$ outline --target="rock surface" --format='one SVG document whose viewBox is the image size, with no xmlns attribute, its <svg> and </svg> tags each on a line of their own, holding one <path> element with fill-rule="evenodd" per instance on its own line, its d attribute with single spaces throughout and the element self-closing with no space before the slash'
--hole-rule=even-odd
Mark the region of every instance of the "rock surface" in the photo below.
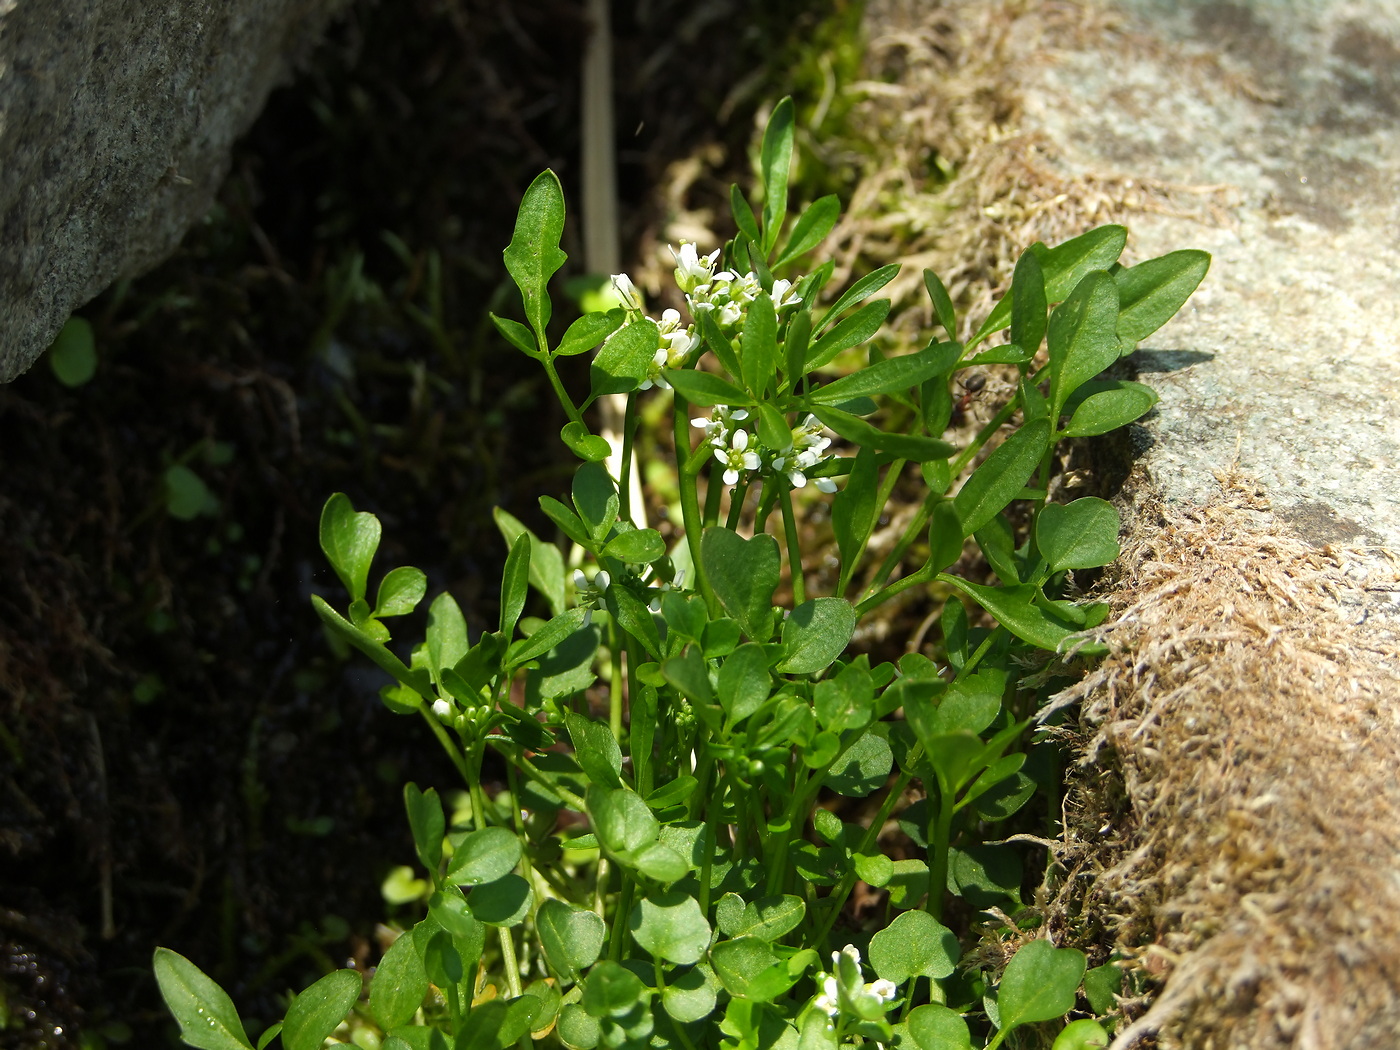
<svg viewBox="0 0 1400 1050">
<path fill-rule="evenodd" d="M 315 43 L 330 18 L 347 0 L 172 0 L 156 5 L 143 0 L 0 0 L 0 245 L 0 383 L 23 373 L 44 351 L 69 314 L 116 279 L 137 275 L 169 255 L 187 229 L 207 212 L 227 171 L 231 143 L 250 126 L 271 91 Z"/>
<path fill-rule="evenodd" d="M 1395 276 L 1400 270 L 1400 131 L 1400 8 L 1383 0 L 1228 3 L 1133 0 L 1117 30 L 1080 50 L 1060 52 L 1025 87 L 1027 125 L 1050 134 L 1067 174 L 1109 172 L 1223 197 L 1228 202 L 1217 225 L 1162 214 L 1130 218 L 1130 252 L 1143 259 L 1183 246 L 1205 248 L 1215 256 L 1211 272 L 1182 315 L 1149 339 L 1135 360 L 1163 400 L 1147 428 L 1153 444 L 1141 461 L 1154 487 L 1171 502 L 1200 502 L 1218 488 L 1214 473 L 1235 468 L 1263 484 L 1277 514 L 1312 544 L 1400 546 L 1400 425 L 1393 408 L 1400 386 L 1400 305 Z"/>
</svg>

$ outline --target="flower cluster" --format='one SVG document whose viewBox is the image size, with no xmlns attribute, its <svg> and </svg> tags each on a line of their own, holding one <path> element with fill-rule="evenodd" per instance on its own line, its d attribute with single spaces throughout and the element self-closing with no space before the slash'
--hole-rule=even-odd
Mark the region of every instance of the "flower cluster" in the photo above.
<svg viewBox="0 0 1400 1050">
<path fill-rule="evenodd" d="M 581 570 L 575 570 L 572 577 L 579 606 L 585 609 L 584 625 L 587 626 L 591 621 L 593 609 L 603 607 L 606 591 L 611 583 L 610 573 L 602 569 L 595 573 L 591 583 Z"/>
<path fill-rule="evenodd" d="M 690 424 L 704 431 L 703 441 L 712 445 L 716 459 L 724 466 L 723 483 L 734 486 L 745 473 L 764 471 L 785 476 L 792 487 L 803 488 L 808 480 L 807 473 L 830 456 L 823 455 L 832 440 L 822 435 L 822 424 L 811 414 L 792 430 L 789 444 L 783 449 L 768 449 L 757 441 L 749 431 L 737 425 L 750 417 L 747 409 L 718 406 L 710 418 L 693 417 Z M 815 487 L 825 493 L 834 493 L 838 487 L 830 477 L 814 478 Z"/>
<path fill-rule="evenodd" d="M 721 329 L 732 329 L 740 324 L 747 306 L 765 292 L 756 273 L 751 272 L 741 276 L 729 270 L 714 271 L 719 255 L 718 250 L 701 257 L 692 243 L 683 242 L 679 250 L 671 249 L 676 262 L 675 275 L 678 287 L 686 296 L 692 317 L 704 311 L 713 311 Z M 776 280 L 768 293 L 776 310 L 800 303 L 801 299 L 792 292 L 792 281 Z"/>
<path fill-rule="evenodd" d="M 843 1013 L 867 1020 L 873 1020 L 884 1015 L 886 1004 L 894 1000 L 897 994 L 897 986 L 889 980 L 881 979 L 867 983 L 862 979 L 860 951 L 848 943 L 841 951 L 832 953 L 832 973 L 819 975 L 820 992 L 813 1000 L 812 1005 L 834 1020 Z"/>
</svg>

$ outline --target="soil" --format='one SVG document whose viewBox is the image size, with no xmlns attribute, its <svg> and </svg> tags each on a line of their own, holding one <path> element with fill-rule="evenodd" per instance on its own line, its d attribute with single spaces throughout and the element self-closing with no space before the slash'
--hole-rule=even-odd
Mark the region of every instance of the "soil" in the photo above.
<svg viewBox="0 0 1400 1050">
<path fill-rule="evenodd" d="M 174 1031 L 151 979 L 150 954 L 159 943 L 188 955 L 228 988 L 254 1031 L 281 1012 L 281 994 L 372 950 L 374 925 L 392 916 L 378 889 L 387 870 L 413 856 L 399 800 L 404 781 L 456 788 L 450 768 L 415 720 L 393 718 L 376 699 L 379 682 L 359 660 L 342 661 L 325 642 L 307 599 L 312 591 L 341 597 L 316 543 L 319 507 L 336 490 L 384 521 L 379 568 L 415 563 L 458 598 L 474 627 L 495 620 L 494 593 L 504 552 L 489 513 L 499 503 L 541 529 L 534 496 L 563 487 L 572 468 L 546 440 L 563 422 L 532 363 L 509 352 L 485 323 L 485 309 L 512 310 L 500 260 L 521 191 L 540 168 L 554 166 L 576 200 L 579 44 L 587 31 L 579 1 L 514 6 L 471 0 L 363 1 L 334 32 L 300 82 L 277 95 L 238 152 L 218 209 L 158 271 L 113 288 L 81 312 L 96 330 L 101 365 L 93 382 L 68 390 L 42 361 L 0 395 L 0 884 L 0 1045 L 25 1049 L 174 1044 Z M 735 4 L 658 2 L 615 13 L 621 196 L 645 202 L 668 164 L 711 141 L 739 174 L 756 104 L 772 94 L 770 77 L 833 3 L 791 1 L 740 22 Z M 195 471 L 216 503 L 187 521 L 169 513 L 166 471 L 177 464 Z M 664 219 L 664 204 L 624 211 L 623 245 L 644 242 Z"/>
</svg>

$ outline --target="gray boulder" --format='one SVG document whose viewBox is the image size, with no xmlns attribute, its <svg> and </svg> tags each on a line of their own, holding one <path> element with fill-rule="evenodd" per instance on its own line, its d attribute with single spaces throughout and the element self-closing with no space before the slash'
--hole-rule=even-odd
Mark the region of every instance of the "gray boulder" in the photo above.
<svg viewBox="0 0 1400 1050">
<path fill-rule="evenodd" d="M 309 52 L 345 0 L 180 0 L 0 0 L 0 382 L 8 382 L 30 368 L 71 313 L 115 280 L 138 275 L 168 256 L 193 223 L 206 214 L 228 169 L 231 145 L 257 117 L 269 94 Z"/>
</svg>

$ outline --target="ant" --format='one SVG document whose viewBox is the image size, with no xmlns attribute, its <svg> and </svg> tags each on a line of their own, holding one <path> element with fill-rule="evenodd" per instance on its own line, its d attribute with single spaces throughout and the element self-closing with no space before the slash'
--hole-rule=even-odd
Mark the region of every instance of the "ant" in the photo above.
<svg viewBox="0 0 1400 1050">
<path fill-rule="evenodd" d="M 953 406 L 950 421 L 950 426 L 957 427 L 962 425 L 965 419 L 966 410 L 971 403 L 977 399 L 977 395 L 985 388 L 987 380 L 985 374 L 979 372 L 970 374 L 959 383 L 963 392 Z"/>
</svg>

